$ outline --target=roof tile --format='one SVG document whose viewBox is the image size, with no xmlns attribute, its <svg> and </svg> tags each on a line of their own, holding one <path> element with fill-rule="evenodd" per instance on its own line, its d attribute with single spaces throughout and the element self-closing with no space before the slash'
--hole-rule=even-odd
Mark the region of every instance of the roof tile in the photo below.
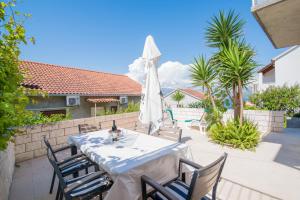
<svg viewBox="0 0 300 200">
<path fill-rule="evenodd" d="M 122 95 L 137 96 L 141 94 L 141 85 L 135 81 L 131 79 L 125 75 L 121 75 L 87 70 L 76 68 L 66 67 L 55 65 L 29 61 L 22 61 L 20 65 L 20 69 L 25 73 L 25 79 L 22 84 L 26 87 L 32 87 L 41 89 L 51 94 L 74 94 L 92 96 L 115 96 Z"/>
</svg>

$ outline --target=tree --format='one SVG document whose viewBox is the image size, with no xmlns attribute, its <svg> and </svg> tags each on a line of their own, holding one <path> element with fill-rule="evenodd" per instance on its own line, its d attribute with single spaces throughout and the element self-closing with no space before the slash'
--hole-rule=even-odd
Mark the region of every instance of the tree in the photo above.
<svg viewBox="0 0 300 200">
<path fill-rule="evenodd" d="M 16 1 L 14 0 L 6 2 L 0 2 L 0 150 L 4 150 L 14 134 L 13 127 L 20 125 L 23 121 L 27 114 L 25 108 L 28 102 L 28 98 L 25 94 L 25 89 L 21 85 L 23 78 L 23 74 L 19 70 L 19 60 L 20 50 L 19 45 L 28 43 L 25 34 L 25 29 L 22 24 L 24 19 L 30 15 L 22 15 L 18 12 L 13 10 L 15 6 Z"/>
<path fill-rule="evenodd" d="M 180 100 L 181 102 L 185 97 L 185 95 L 181 93 L 181 92 L 177 90 L 172 96 L 172 99 L 177 102 L 177 106 L 178 108 L 180 104 Z"/>
<path fill-rule="evenodd" d="M 261 92 L 253 94 L 250 97 L 251 102 L 255 104 L 255 106 L 261 109 L 264 109 L 278 111 L 286 111 L 288 116 L 292 116 L 298 111 L 299 113 L 300 97 L 300 86 L 296 84 L 297 85 L 289 86 L 285 85 L 276 87 L 274 86 L 269 87 L 265 90 Z"/>
<path fill-rule="evenodd" d="M 250 84 L 253 79 L 254 72 L 257 64 L 254 60 L 254 52 L 249 46 L 244 44 L 245 43 L 240 43 L 236 41 L 231 41 L 233 42 L 229 42 L 228 47 L 223 47 L 219 55 L 219 59 L 221 63 L 219 67 L 219 76 L 221 77 L 221 81 L 226 87 L 230 84 L 233 88 L 235 107 L 235 114 L 236 112 L 235 118 L 239 120 L 240 124 L 244 123 L 243 122 L 243 89 Z"/>
<path fill-rule="evenodd" d="M 193 85 L 203 87 L 206 91 L 207 95 L 210 100 L 213 110 L 216 110 L 216 106 L 212 91 L 213 85 L 216 80 L 217 76 L 217 73 L 215 69 L 211 64 L 211 61 L 207 61 L 204 56 L 202 56 L 197 59 L 196 58 L 194 62 L 191 66 L 191 69 L 190 69 L 192 81 Z"/>
<path fill-rule="evenodd" d="M 223 46 L 228 46 L 228 43 L 232 40 L 237 40 L 241 38 L 243 34 L 242 30 L 245 23 L 245 22 L 239 19 L 239 15 L 236 15 L 234 11 L 229 11 L 227 15 L 222 11 L 220 11 L 218 15 L 219 16 L 213 16 L 210 22 L 205 34 L 206 36 L 206 40 L 209 47 L 219 48 Z"/>
<path fill-rule="evenodd" d="M 254 61 L 254 51 L 244 42 L 243 35 L 243 31 L 244 21 L 240 19 L 238 15 L 231 11 L 226 15 L 224 12 L 220 11 L 218 15 L 213 17 L 206 31 L 206 38 L 208 46 L 219 49 L 212 57 L 211 61 L 216 68 L 217 68 L 218 80 L 222 87 L 233 102 L 234 114 L 234 118 L 242 123 L 243 119 L 243 88 L 248 85 L 252 78 L 256 64 Z"/>
</svg>

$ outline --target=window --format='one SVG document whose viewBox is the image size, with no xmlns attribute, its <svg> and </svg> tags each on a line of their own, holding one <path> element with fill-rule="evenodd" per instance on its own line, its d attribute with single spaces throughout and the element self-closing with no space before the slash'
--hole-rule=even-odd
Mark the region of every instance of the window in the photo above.
<svg viewBox="0 0 300 200">
<path fill-rule="evenodd" d="M 48 110 L 46 111 L 41 111 L 42 114 L 49 117 L 50 116 L 54 114 L 61 114 L 66 115 L 66 110 Z"/>
</svg>

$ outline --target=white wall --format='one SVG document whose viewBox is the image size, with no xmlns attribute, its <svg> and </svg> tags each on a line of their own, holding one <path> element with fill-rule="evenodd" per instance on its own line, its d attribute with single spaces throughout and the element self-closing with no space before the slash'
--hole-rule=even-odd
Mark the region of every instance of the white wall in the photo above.
<svg viewBox="0 0 300 200">
<path fill-rule="evenodd" d="M 265 84 L 275 83 L 275 68 L 269 71 L 264 74 L 262 79 L 262 83 Z"/>
<path fill-rule="evenodd" d="M 276 77 L 275 76 L 275 69 L 272 69 L 272 70 L 264 74 L 263 73 L 259 73 L 259 78 L 258 76 L 259 81 L 258 88 L 259 91 L 264 90 L 270 86 L 274 86 L 275 84 Z"/>
<path fill-rule="evenodd" d="M 282 86 L 286 83 L 289 87 L 295 84 L 300 84 L 300 47 L 297 47 L 299 48 L 293 50 L 282 56 L 277 58 L 275 58 L 275 68 L 272 70 L 268 72 L 263 75 L 262 73 L 259 73 L 258 80 L 259 84 L 258 86 L 258 90 L 264 90 L 270 86 L 274 85 L 275 86 Z"/>
<path fill-rule="evenodd" d="M 252 121 L 257 124 L 257 125 L 262 137 L 272 131 L 275 132 L 282 132 L 284 125 L 284 112 L 282 111 L 271 111 L 249 110 L 244 110 L 244 117 Z M 178 126 L 183 126 L 183 127 L 187 124 L 183 121 L 185 120 L 192 119 L 197 119 L 199 120 L 202 116 L 204 112 L 204 110 L 202 109 L 188 108 L 174 108 L 172 109 L 175 120 L 178 120 Z M 233 110 L 229 110 L 223 115 L 223 119 L 225 122 L 233 118 Z"/>
<path fill-rule="evenodd" d="M 279 59 L 275 61 L 275 72 L 276 86 L 281 86 L 285 84 L 285 83 L 290 86 L 300 82 L 300 47 L 297 48 Z"/>
</svg>

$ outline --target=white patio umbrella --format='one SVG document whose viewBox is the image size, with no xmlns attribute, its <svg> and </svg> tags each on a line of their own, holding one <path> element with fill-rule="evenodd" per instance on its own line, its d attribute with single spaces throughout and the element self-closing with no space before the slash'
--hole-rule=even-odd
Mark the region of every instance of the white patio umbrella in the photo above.
<svg viewBox="0 0 300 200">
<path fill-rule="evenodd" d="M 143 52 L 142 58 L 144 59 L 146 74 L 146 79 L 145 83 L 142 88 L 142 94 L 140 108 L 140 112 L 139 119 L 143 125 L 151 125 L 151 130 L 150 134 L 152 134 L 159 129 L 160 125 L 161 125 L 163 116 L 163 112 L 161 90 L 156 66 L 161 55 L 161 54 L 154 41 L 153 37 L 150 34 L 146 39 Z"/>
</svg>

